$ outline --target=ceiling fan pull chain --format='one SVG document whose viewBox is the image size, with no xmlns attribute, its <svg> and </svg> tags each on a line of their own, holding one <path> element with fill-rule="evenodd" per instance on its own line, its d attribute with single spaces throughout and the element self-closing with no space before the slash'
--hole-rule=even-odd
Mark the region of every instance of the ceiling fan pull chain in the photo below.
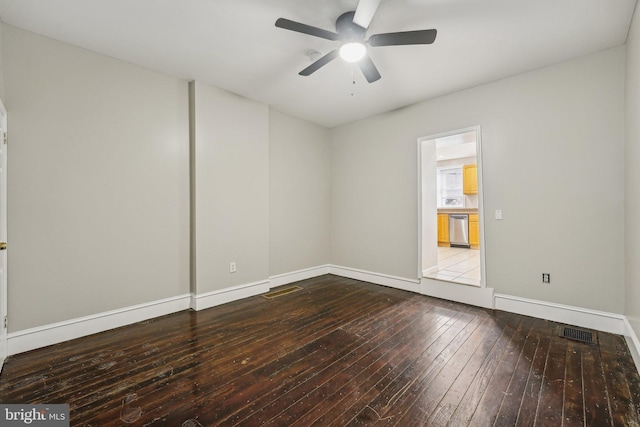
<svg viewBox="0 0 640 427">
<path fill-rule="evenodd" d="M 356 82 L 355 79 L 355 64 L 352 64 L 351 70 L 352 72 L 352 87 L 351 96 L 354 96 Z"/>
</svg>

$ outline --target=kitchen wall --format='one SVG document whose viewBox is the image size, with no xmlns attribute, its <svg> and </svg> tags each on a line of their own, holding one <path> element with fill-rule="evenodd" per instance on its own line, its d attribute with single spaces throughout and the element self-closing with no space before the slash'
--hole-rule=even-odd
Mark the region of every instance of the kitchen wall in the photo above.
<svg viewBox="0 0 640 427">
<path fill-rule="evenodd" d="M 618 313 L 624 311 L 624 241 L 623 214 L 624 108 L 625 47 L 618 47 L 376 116 L 332 130 L 332 263 L 368 271 L 415 279 L 418 270 L 416 139 L 475 125 L 482 126 L 487 283 L 500 293 Z M 551 272 L 552 285 L 541 285 L 541 272 Z M 503 209 L 504 221 L 492 221 L 494 209 Z"/>
<path fill-rule="evenodd" d="M 270 272 L 271 276 L 328 264 L 330 260 L 330 164 L 329 130 L 322 127 L 271 109 L 269 116 L 269 238 Z"/>
<path fill-rule="evenodd" d="M 195 117 L 194 176 L 195 190 L 194 208 L 195 220 L 195 270 L 192 285 L 194 293 L 201 294 L 234 286 L 266 280 L 269 276 L 269 113 L 266 105 L 196 81 L 192 89 Z M 237 271 L 230 274 L 229 265 L 232 261 L 236 263 Z"/>
<path fill-rule="evenodd" d="M 2 29 L 3 60 L 5 85 L 4 101 L 9 112 L 11 144 L 8 171 L 8 204 L 10 253 L 8 258 L 9 328 L 11 332 L 189 293 L 189 224 L 188 93 L 187 82 L 46 38 L 3 24 Z"/>
<path fill-rule="evenodd" d="M 637 336 L 640 336 L 640 265 L 638 261 L 640 257 L 640 171 L 638 167 L 640 160 L 640 109 L 640 8 L 636 7 L 627 42 L 626 50 L 627 56 L 625 110 L 626 108 L 625 134 L 626 138 L 624 162 L 625 178 L 625 268 L 626 278 L 625 313 Z"/>
</svg>

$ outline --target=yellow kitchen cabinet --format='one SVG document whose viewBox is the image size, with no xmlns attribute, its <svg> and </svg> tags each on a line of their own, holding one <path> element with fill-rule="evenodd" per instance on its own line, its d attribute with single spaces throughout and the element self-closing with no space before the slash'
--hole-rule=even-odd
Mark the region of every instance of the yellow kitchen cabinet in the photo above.
<svg viewBox="0 0 640 427">
<path fill-rule="evenodd" d="M 468 165 L 463 165 L 463 190 L 464 194 L 478 194 L 477 173 L 477 164 L 470 164 Z"/>
<path fill-rule="evenodd" d="M 480 240 L 479 241 L 480 236 L 479 227 L 479 221 L 478 214 L 469 214 L 469 244 L 472 249 L 478 249 Z"/>
<path fill-rule="evenodd" d="M 438 246 L 450 246 L 449 237 L 449 214 L 438 214 Z"/>
</svg>

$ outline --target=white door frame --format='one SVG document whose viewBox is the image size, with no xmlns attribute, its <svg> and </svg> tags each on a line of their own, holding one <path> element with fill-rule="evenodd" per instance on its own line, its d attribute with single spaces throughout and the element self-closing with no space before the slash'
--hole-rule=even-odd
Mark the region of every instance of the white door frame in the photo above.
<svg viewBox="0 0 640 427">
<path fill-rule="evenodd" d="M 1 172 L 0 181 L 1 185 L 0 190 L 0 241 L 7 242 L 7 146 L 5 137 L 7 130 L 7 112 L 0 98 L 0 166 Z M 7 314 L 7 250 L 1 250 L 0 253 L 0 349 L 0 372 L 7 355 L 7 330 L 5 321 Z"/>
<path fill-rule="evenodd" d="M 422 206 L 423 202 L 422 189 L 422 176 L 423 172 L 422 157 L 422 143 L 428 141 L 459 134 L 476 131 L 476 148 L 478 183 L 478 208 L 480 235 L 480 246 L 481 288 L 487 288 L 485 257 L 485 240 L 483 200 L 483 193 L 482 138 L 481 125 L 469 127 L 427 136 L 419 138 L 417 142 L 418 146 L 418 237 L 418 277 L 423 277 L 422 264 L 423 241 Z M 466 285 L 460 285 L 469 288 L 473 288 Z"/>
</svg>

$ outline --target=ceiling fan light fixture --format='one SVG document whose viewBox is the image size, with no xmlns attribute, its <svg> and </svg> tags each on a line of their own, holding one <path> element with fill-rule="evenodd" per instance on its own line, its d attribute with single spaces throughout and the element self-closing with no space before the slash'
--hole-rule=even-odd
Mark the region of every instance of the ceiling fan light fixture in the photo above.
<svg viewBox="0 0 640 427">
<path fill-rule="evenodd" d="M 373 34 L 366 39 L 367 30 L 381 0 L 358 0 L 356 11 L 345 12 L 337 18 L 335 24 L 336 32 L 331 31 L 283 18 L 278 18 L 275 23 L 276 27 L 291 31 L 341 43 L 339 49 L 334 49 L 317 59 L 318 54 L 308 54 L 313 63 L 298 73 L 302 76 L 309 76 L 339 56 L 347 63 L 356 63 L 369 83 L 373 83 L 381 78 L 380 74 L 368 53 L 367 47 L 415 45 L 430 44 L 434 42 L 437 34 L 437 29 L 407 31 Z"/>
<path fill-rule="evenodd" d="M 363 43 L 357 42 L 347 42 L 342 45 L 339 50 L 339 54 L 341 58 L 345 61 L 349 63 L 355 63 L 361 60 L 366 54 L 366 48 Z"/>
</svg>

